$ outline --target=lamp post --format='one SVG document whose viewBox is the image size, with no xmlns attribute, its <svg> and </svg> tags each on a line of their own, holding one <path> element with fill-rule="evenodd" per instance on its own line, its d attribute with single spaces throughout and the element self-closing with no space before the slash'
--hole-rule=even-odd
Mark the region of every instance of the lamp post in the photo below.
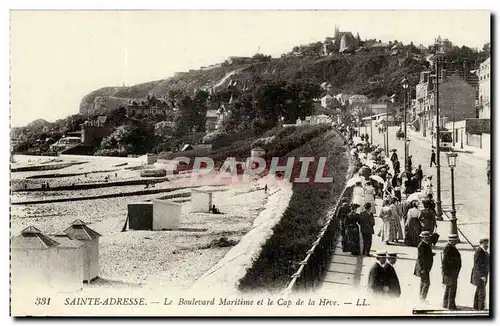
<svg viewBox="0 0 500 326">
<path fill-rule="evenodd" d="M 463 129 L 464 129 L 462 126 L 461 131 L 461 149 L 463 149 Z"/>
<path fill-rule="evenodd" d="M 373 116 L 370 116 L 370 144 L 373 145 Z"/>
<path fill-rule="evenodd" d="M 447 158 L 451 173 L 451 200 L 452 204 L 451 213 L 451 234 L 456 234 L 458 235 L 457 223 L 456 214 L 455 202 L 454 181 L 454 170 L 456 166 L 456 162 L 458 155 L 458 154 L 451 152 L 453 153 L 447 153 Z"/>
<path fill-rule="evenodd" d="M 405 151 L 409 156 L 409 152 L 410 140 L 411 139 L 407 138 L 405 140 Z"/>
<path fill-rule="evenodd" d="M 409 87 L 408 82 L 406 78 L 403 78 L 402 82 L 403 94 L 403 111 L 404 117 L 403 121 L 404 125 L 404 136 L 406 140 L 407 138 L 407 128 L 406 99 L 406 95 L 408 87 Z M 407 171 L 408 167 L 407 163 L 408 159 L 408 154 L 407 149 L 405 143 L 404 156 L 404 165 L 405 169 L 403 170 Z"/>
</svg>

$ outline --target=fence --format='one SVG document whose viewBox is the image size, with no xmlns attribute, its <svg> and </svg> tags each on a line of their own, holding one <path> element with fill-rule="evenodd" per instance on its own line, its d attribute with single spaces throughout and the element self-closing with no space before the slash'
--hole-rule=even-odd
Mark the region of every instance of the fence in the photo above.
<svg viewBox="0 0 500 326">
<path fill-rule="evenodd" d="M 292 275 L 291 280 L 288 285 L 283 291 L 285 295 L 298 290 L 314 290 L 321 282 L 330 264 L 333 253 L 335 251 L 339 230 L 340 222 L 338 216 L 341 199 L 344 197 L 351 197 L 353 189 L 346 186 L 341 193 L 333 209 L 329 212 L 327 220 L 310 248 L 307 252 L 305 257 L 297 271 Z M 348 141 L 342 136 L 346 143 Z M 338 130 L 337 134 L 342 135 Z M 353 172 L 348 176 L 352 177 Z"/>
</svg>

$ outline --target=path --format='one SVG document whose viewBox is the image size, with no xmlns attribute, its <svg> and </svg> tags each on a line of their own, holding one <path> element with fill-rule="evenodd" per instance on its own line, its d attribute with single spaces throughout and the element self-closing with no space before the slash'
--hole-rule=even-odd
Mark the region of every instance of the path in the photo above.
<svg viewBox="0 0 500 326">
<path fill-rule="evenodd" d="M 442 301 L 444 293 L 444 286 L 442 282 L 440 256 L 447 242 L 447 238 L 450 228 L 450 224 L 448 220 L 438 222 L 437 232 L 442 236 L 433 250 L 436 254 L 434 258 L 434 263 L 431 273 L 431 284 L 428 295 L 428 304 L 422 304 L 419 300 L 419 291 L 420 279 L 413 274 L 417 253 L 416 247 L 409 247 L 401 243 L 387 245 L 376 235 L 382 226 L 383 222 L 378 216 L 383 201 L 377 197 L 376 202 L 377 216 L 372 246 L 371 255 L 374 256 L 377 250 L 390 251 L 398 253 L 398 260 L 395 267 L 400 282 L 402 293 L 397 305 L 398 309 L 404 309 L 407 314 L 411 314 L 413 309 L 434 309 L 444 311 L 442 307 Z M 360 295 L 368 295 L 367 286 L 369 271 L 376 261 L 375 257 L 354 256 L 349 253 L 342 252 L 341 243 L 341 235 L 337 240 L 337 247 L 321 287 L 318 292 L 323 295 L 343 293 L 347 295 L 354 292 Z M 474 250 L 467 242 L 463 241 L 457 247 L 461 253 L 462 261 L 462 268 L 459 277 L 456 302 L 459 309 L 468 310 L 472 309 L 473 299 L 475 288 L 470 282 L 470 276 L 473 265 Z M 487 291 L 487 307 L 489 304 L 489 291 Z"/>
</svg>

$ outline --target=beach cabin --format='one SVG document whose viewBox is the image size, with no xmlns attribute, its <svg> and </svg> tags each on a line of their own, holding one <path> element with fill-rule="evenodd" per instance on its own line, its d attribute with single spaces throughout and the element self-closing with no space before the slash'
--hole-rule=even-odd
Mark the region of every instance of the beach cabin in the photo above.
<svg viewBox="0 0 500 326">
<path fill-rule="evenodd" d="M 85 222 L 84 222 L 77 218 L 64 232 L 71 240 L 80 240 L 83 244 L 83 269 L 84 273 L 83 278 L 83 282 L 89 282 L 95 279 L 99 276 L 99 238 L 101 235 L 87 226 Z"/>
<path fill-rule="evenodd" d="M 126 206 L 128 206 L 128 225 L 129 229 L 136 230 L 152 230 L 153 224 L 153 202 L 137 202 L 135 203 L 130 203 Z"/>
<path fill-rule="evenodd" d="M 60 244 L 55 248 L 56 254 L 54 260 L 52 275 L 53 279 L 57 280 L 59 288 L 61 292 L 75 292 L 83 288 L 84 276 L 84 268 L 85 246 L 81 241 L 72 239 L 64 233 L 61 233 L 48 236 L 53 240 Z"/>
<path fill-rule="evenodd" d="M 195 189 L 191 189 L 191 212 L 201 212 L 208 213 L 212 206 L 212 195 L 214 195 L 210 192 Z"/>
<path fill-rule="evenodd" d="M 12 292 L 29 291 L 30 293 L 47 290 L 51 289 L 57 279 L 53 279 L 52 270 L 58 267 L 59 262 L 56 249 L 59 243 L 44 235 L 38 228 L 29 226 L 21 231 L 20 235 L 16 236 L 11 239 L 11 276 Z"/>
<path fill-rule="evenodd" d="M 153 209 L 152 230 L 178 230 L 181 225 L 181 212 L 182 204 L 167 200 L 154 199 L 152 202 L 153 204 Z"/>
</svg>

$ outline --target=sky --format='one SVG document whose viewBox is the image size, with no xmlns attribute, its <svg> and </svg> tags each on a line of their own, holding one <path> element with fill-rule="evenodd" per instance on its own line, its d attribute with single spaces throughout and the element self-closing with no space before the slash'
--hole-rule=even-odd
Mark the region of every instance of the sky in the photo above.
<svg viewBox="0 0 500 326">
<path fill-rule="evenodd" d="M 484 43 L 490 42 L 490 13 L 485 11 L 230 11 L 11 11 L 11 126 L 22 126 L 38 118 L 53 121 L 78 112 L 79 104 L 83 96 L 96 89 L 107 86 L 129 85 L 171 77 L 174 72 L 187 70 L 224 61 L 230 56 L 250 56 L 259 52 L 277 57 L 291 50 L 293 46 L 323 40 L 327 36 L 333 36 L 336 24 L 343 31 L 358 33 L 362 39 L 376 38 L 386 42 L 396 40 L 408 43 L 430 45 L 438 35 L 448 38 L 456 45 L 465 45 L 481 49 Z"/>
</svg>

